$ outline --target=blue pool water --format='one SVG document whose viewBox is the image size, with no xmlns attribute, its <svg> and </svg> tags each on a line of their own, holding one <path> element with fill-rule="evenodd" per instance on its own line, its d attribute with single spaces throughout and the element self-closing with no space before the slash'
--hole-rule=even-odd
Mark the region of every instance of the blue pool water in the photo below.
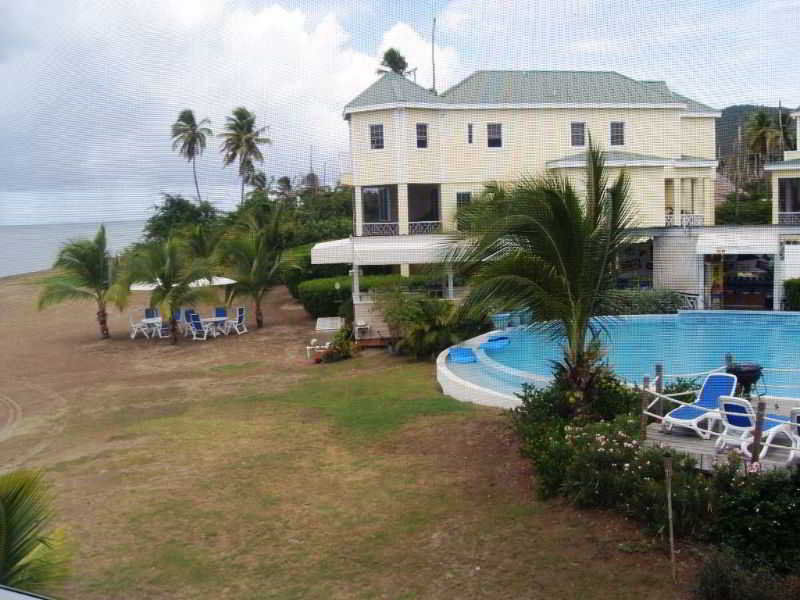
<svg viewBox="0 0 800 600">
<path fill-rule="evenodd" d="M 725 353 L 731 353 L 737 361 L 757 362 L 767 369 L 800 369 L 800 313 L 687 311 L 674 315 L 620 317 L 606 322 L 606 330 L 601 337 L 608 351 L 607 359 L 614 370 L 627 381 L 641 383 L 644 375 L 653 375 L 656 363 L 663 363 L 666 375 L 678 375 L 706 371 L 723 366 Z M 545 377 L 551 374 L 551 361 L 561 359 L 561 346 L 544 335 L 532 330 L 519 327 L 503 331 L 510 339 L 510 345 L 499 349 L 485 348 L 485 355 L 490 359 L 469 365 L 449 366 L 455 373 L 477 384 L 512 393 L 518 390 L 526 379 L 515 374 L 514 370 Z M 773 395 L 800 397 L 800 373 L 779 373 L 767 371 L 759 387 L 760 391 Z"/>
</svg>

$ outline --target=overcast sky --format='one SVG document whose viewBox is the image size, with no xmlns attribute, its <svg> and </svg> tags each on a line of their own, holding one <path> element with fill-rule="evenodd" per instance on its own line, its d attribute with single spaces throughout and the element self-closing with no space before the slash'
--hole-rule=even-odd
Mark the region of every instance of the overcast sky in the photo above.
<svg viewBox="0 0 800 600">
<path fill-rule="evenodd" d="M 665 80 L 672 89 L 719 108 L 736 103 L 800 105 L 799 35 L 800 0 L 529 0 L 525 1 L 441 0 L 368 2 L 363 0 L 313 0 L 270 2 L 251 0 L 39 0 L 29 3 L 0 0 L 0 77 L 4 88 L 0 111 L 0 224 L 145 218 L 162 191 L 194 196 L 190 166 L 170 149 L 169 128 L 181 109 L 191 107 L 199 118 L 208 116 L 217 131 L 233 107 L 243 105 L 256 113 L 260 124 L 269 126 L 273 145 L 265 149 L 267 175 L 298 175 L 309 169 L 310 147 L 314 146 L 314 171 L 334 182 L 347 146 L 347 129 L 340 113 L 344 104 L 376 79 L 375 68 L 384 49 L 395 45 L 416 68 L 418 83 L 430 86 L 430 19 L 437 16 L 437 88 L 442 90 L 477 69 L 556 69 L 615 70 L 635 78 Z M 198 164 L 201 192 L 222 208 L 229 208 L 239 199 L 235 168 L 222 170 L 217 141 L 213 140 Z"/>
</svg>

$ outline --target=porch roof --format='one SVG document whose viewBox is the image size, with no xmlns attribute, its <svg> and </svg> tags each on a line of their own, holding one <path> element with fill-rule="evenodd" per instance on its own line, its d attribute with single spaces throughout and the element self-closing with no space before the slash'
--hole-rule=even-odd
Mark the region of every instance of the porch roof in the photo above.
<svg viewBox="0 0 800 600">
<path fill-rule="evenodd" d="M 764 166 L 764 170 L 768 171 L 779 170 L 791 170 L 800 169 L 800 158 L 795 159 L 787 160 L 778 162 L 770 163 Z"/>
<path fill-rule="evenodd" d="M 427 234 L 421 235 L 354 237 L 318 243 L 311 248 L 311 263 L 318 264 L 392 265 L 404 263 L 413 264 L 425 264 L 441 262 L 446 256 L 448 251 L 452 246 L 453 238 L 445 234 Z"/>
<path fill-rule="evenodd" d="M 652 155 L 648 155 L 612 150 L 605 152 L 605 165 L 611 167 L 672 167 L 676 168 L 697 167 L 717 167 L 717 160 L 683 155 L 679 159 L 666 158 Z M 546 165 L 548 169 L 573 168 L 585 167 L 586 161 L 586 151 L 554 160 L 548 161 Z"/>
</svg>

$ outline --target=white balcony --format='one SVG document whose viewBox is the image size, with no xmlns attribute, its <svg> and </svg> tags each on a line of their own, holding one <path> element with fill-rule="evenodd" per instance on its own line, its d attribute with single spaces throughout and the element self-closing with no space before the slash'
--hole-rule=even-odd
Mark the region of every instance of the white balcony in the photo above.
<svg viewBox="0 0 800 600">
<path fill-rule="evenodd" d="M 800 212 L 778 212 L 778 224 L 783 225 L 800 225 Z"/>
</svg>

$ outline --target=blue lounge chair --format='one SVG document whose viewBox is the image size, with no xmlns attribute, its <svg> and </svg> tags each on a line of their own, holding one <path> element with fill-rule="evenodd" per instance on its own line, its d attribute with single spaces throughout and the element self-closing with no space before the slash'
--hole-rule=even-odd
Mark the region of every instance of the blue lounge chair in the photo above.
<svg viewBox="0 0 800 600">
<path fill-rule="evenodd" d="M 227 317 L 227 309 L 224 307 L 216 307 L 215 310 L 214 316 L 217 317 Z"/>
<path fill-rule="evenodd" d="M 744 399 L 724 395 L 720 400 L 721 408 L 720 413 L 724 428 L 716 442 L 716 447 L 719 452 L 729 445 L 738 446 L 747 458 L 753 458 L 749 446 L 753 443 L 755 430 L 756 416 L 750 402 Z M 792 425 L 789 418 L 781 415 L 767 414 L 762 426 L 762 438 L 766 438 L 759 454 L 758 460 L 763 459 L 769 451 L 770 445 L 777 434 L 784 433 L 794 445 L 790 429 Z M 794 453 L 790 451 L 789 460 L 791 461 Z"/>
<path fill-rule="evenodd" d="M 159 317 L 159 312 L 157 308 L 145 308 L 144 310 L 144 314 L 146 319 L 150 319 Z"/>
<path fill-rule="evenodd" d="M 192 309 L 184 309 L 184 320 L 183 318 L 184 325 L 184 335 L 187 336 L 191 334 L 192 326 L 192 315 L 195 311 Z"/>
<path fill-rule="evenodd" d="M 713 424 L 720 419 L 719 400 L 721 396 L 729 396 L 735 393 L 737 382 L 736 376 L 724 373 L 714 373 L 707 376 L 692 405 L 682 405 L 669 412 L 662 420 L 662 429 L 667 433 L 671 433 L 674 426 L 678 426 L 694 430 L 702 439 L 710 439 Z M 705 428 L 701 428 L 700 424 L 705 422 Z"/>
</svg>

